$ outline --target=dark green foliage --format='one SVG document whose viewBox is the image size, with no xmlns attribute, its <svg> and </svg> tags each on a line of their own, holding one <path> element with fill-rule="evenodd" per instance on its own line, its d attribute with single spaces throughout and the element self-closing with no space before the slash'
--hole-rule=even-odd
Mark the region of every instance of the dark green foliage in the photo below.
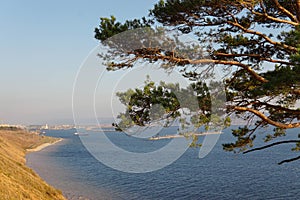
<svg viewBox="0 0 300 200">
<path fill-rule="evenodd" d="M 190 145 L 191 148 L 198 148 L 202 146 L 198 141 L 198 137 L 199 136 L 195 135 L 190 136 L 192 137 L 192 141 Z"/>
<path fill-rule="evenodd" d="M 157 49 L 147 46 L 143 49 L 139 48 L 123 53 L 124 57 L 131 56 L 146 62 L 159 62 L 160 66 L 168 69 L 178 68 L 184 77 L 195 82 L 190 87 L 197 95 L 197 105 L 203 112 L 191 119 L 194 124 L 205 125 L 213 120 L 214 116 L 210 109 L 213 101 L 220 97 L 207 93 L 207 86 L 201 82 L 205 75 L 196 70 L 206 65 L 209 72 L 218 67 L 223 69 L 224 74 L 228 74 L 225 79 L 227 115 L 246 120 L 247 126 L 231 131 L 238 140 L 234 143 L 224 144 L 224 149 L 230 151 L 243 151 L 252 146 L 257 130 L 271 125 L 275 127 L 273 133 L 265 133 L 264 141 L 268 142 L 275 138 L 285 136 L 287 129 L 300 127 L 300 111 L 299 107 L 300 91 L 300 0 L 294 0 L 180 0 L 170 0 L 166 1 L 160 0 L 149 13 L 149 24 L 146 19 L 125 25 L 115 22 L 114 18 L 102 21 L 96 32 L 96 38 L 102 41 L 108 37 L 127 30 L 150 25 L 155 22 L 161 24 L 168 30 L 178 30 L 182 35 L 193 34 L 204 48 L 188 47 L 182 42 L 175 51 L 162 48 Z M 148 110 L 150 105 L 162 103 L 164 106 L 164 99 L 160 97 L 168 94 L 155 93 L 156 97 L 153 101 L 148 100 L 146 91 L 134 91 L 132 103 L 127 106 L 137 105 L 141 111 L 144 106 Z M 113 63 L 112 69 L 119 69 L 129 67 L 126 62 Z M 136 121 L 143 120 L 149 123 L 150 119 L 142 115 L 138 117 L 130 116 Z M 203 57 L 203 51 L 207 53 L 208 57 Z M 228 117 L 224 124 L 230 124 Z M 130 62 L 130 67 L 134 66 L 135 62 Z M 143 101 L 138 102 L 134 95 Z M 294 151 L 299 149 L 298 142 Z M 174 100 L 175 106 L 171 108 L 177 108 Z M 155 87 L 155 91 L 160 89 Z"/>
<path fill-rule="evenodd" d="M 150 21 L 152 20 L 146 20 L 146 18 L 142 18 L 142 20 L 137 19 L 131 20 L 126 20 L 125 23 L 116 22 L 116 18 L 113 16 L 109 17 L 111 18 L 106 18 L 102 17 L 100 18 L 101 22 L 100 23 L 99 28 L 95 28 L 95 38 L 98 40 L 103 41 L 117 34 L 121 33 L 125 31 L 132 30 L 138 28 L 149 27 L 153 22 Z"/>
<path fill-rule="evenodd" d="M 276 137 L 281 137 L 286 135 L 286 131 L 284 129 L 278 128 L 274 128 L 274 130 L 273 134 L 270 134 L 266 135 L 265 140 L 265 142 L 268 142 L 272 140 L 273 139 L 278 138 Z"/>
<path fill-rule="evenodd" d="M 20 128 L 12 126 L 7 126 L 9 127 L 0 127 L 0 131 L 1 130 L 14 131 L 23 130 Z"/>
<path fill-rule="evenodd" d="M 211 121 L 212 114 L 210 93 L 208 88 L 205 83 L 198 82 L 192 84 L 188 87 L 186 89 L 180 88 L 179 84 L 174 84 L 162 82 L 157 85 L 148 79 L 145 83 L 144 89 L 136 89 L 134 90 L 130 89 L 125 92 L 118 92 L 117 95 L 122 104 L 126 105 L 126 112 L 119 115 L 120 122 L 114 125 L 119 131 L 134 125 L 143 126 L 148 125 L 153 122 L 166 119 L 171 120 L 181 116 L 180 109 L 187 109 L 192 114 L 191 121 L 197 128 L 207 123 L 207 126 Z M 181 118 L 182 126 L 186 123 L 185 119 Z M 229 123 L 228 118 L 225 123 Z M 169 126 L 169 123 L 165 124 Z"/>
<path fill-rule="evenodd" d="M 293 150 L 291 151 L 300 151 L 300 141 L 298 142 L 297 142 L 295 147 L 291 149 Z M 300 138 L 300 134 L 298 134 L 298 138 Z"/>
<path fill-rule="evenodd" d="M 253 145 L 253 142 L 255 138 L 255 135 L 252 136 L 247 133 L 251 132 L 252 131 L 246 126 L 244 127 L 239 127 L 238 129 L 232 130 L 232 132 L 233 136 L 237 138 L 237 141 L 234 143 L 223 144 L 223 149 L 227 151 L 232 151 L 237 152 L 236 149 L 239 149 L 239 151 L 244 151 L 250 147 L 254 146 Z"/>
<path fill-rule="evenodd" d="M 135 125 L 144 126 L 152 121 L 159 119 L 164 115 L 167 114 L 168 117 L 174 118 L 179 115 L 178 111 L 177 111 L 180 105 L 174 93 L 168 89 L 170 88 L 163 87 L 163 83 L 159 86 L 155 86 L 153 82 L 149 82 L 144 86 L 143 90 L 139 89 L 135 89 L 135 91 L 129 90 L 123 93 L 117 93 L 117 95 L 120 99 L 122 103 L 126 105 L 127 107 L 126 113 L 121 114 L 118 118 L 122 119 L 118 126 L 124 128 L 128 127 L 134 123 Z M 158 104 L 162 106 L 162 109 L 151 110 L 154 106 Z M 126 123 L 131 122 L 130 125 Z M 127 114 L 129 118 L 127 120 Z"/>
</svg>

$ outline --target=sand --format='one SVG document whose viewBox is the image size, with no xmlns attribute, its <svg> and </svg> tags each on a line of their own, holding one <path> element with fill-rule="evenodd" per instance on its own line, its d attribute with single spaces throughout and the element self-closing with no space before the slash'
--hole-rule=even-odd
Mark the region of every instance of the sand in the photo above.
<svg viewBox="0 0 300 200">
<path fill-rule="evenodd" d="M 36 152 L 41 150 L 51 145 L 53 145 L 59 142 L 63 141 L 63 140 L 61 137 L 60 139 L 52 143 L 45 143 L 35 148 L 31 149 L 27 149 L 27 152 Z"/>
<path fill-rule="evenodd" d="M 202 133 L 196 133 L 188 135 L 170 135 L 160 136 L 149 138 L 149 140 L 157 140 L 166 139 L 181 138 L 192 136 L 202 136 L 216 134 L 222 134 L 222 132 L 204 132 Z"/>
</svg>

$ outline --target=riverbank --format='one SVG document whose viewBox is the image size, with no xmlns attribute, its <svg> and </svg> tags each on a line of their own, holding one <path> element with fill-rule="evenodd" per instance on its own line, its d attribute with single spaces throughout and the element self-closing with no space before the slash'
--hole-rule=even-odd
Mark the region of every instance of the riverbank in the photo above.
<svg viewBox="0 0 300 200">
<path fill-rule="evenodd" d="M 44 143 L 34 148 L 30 149 L 26 149 L 27 152 L 35 152 L 40 151 L 45 148 L 49 146 L 53 145 L 62 141 L 64 140 L 61 138 L 59 138 L 55 141 L 50 143 L 51 142 L 47 143 Z"/>
<path fill-rule="evenodd" d="M 33 170 L 26 166 L 25 153 L 26 155 L 27 149 L 40 150 L 58 141 L 57 139 L 38 135 L 21 130 L 16 130 L 12 131 L 8 130 L 0 130 L 0 199 L 19 199 L 42 200 L 47 200 L 52 199 L 61 200 L 65 199 L 61 191 L 58 190 L 49 185 L 36 174 Z"/>
<path fill-rule="evenodd" d="M 180 135 L 176 134 L 178 135 L 168 135 L 162 136 L 152 137 L 148 139 L 150 140 L 158 140 L 167 139 L 182 138 L 188 138 L 194 136 L 202 136 L 211 135 L 218 134 L 222 134 L 222 132 L 205 132 L 201 133 L 195 133 Z"/>
</svg>

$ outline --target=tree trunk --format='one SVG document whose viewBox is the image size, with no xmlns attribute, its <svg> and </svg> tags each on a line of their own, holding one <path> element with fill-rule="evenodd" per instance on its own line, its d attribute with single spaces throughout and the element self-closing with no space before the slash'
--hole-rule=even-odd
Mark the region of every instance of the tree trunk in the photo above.
<svg viewBox="0 0 300 200">
<path fill-rule="evenodd" d="M 296 6 L 295 4 L 296 11 L 296 17 L 299 24 L 300 20 L 300 0 L 295 0 L 295 1 Z"/>
</svg>

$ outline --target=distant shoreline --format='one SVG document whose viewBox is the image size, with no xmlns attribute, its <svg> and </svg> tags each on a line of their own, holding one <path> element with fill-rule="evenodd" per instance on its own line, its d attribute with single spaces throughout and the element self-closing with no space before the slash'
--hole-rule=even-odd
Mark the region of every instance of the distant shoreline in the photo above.
<svg viewBox="0 0 300 200">
<path fill-rule="evenodd" d="M 59 138 L 59 139 L 52 143 L 45 143 L 40 145 L 35 148 L 31 149 L 26 149 L 27 152 L 35 152 L 40 151 L 45 148 L 52 145 L 56 144 L 64 140 L 61 138 Z"/>
<path fill-rule="evenodd" d="M 167 139 L 180 138 L 194 136 L 203 136 L 207 135 L 222 134 L 222 132 L 204 132 L 202 133 L 197 133 L 186 135 L 169 135 L 154 137 L 148 139 L 151 140 L 156 140 Z"/>
</svg>

